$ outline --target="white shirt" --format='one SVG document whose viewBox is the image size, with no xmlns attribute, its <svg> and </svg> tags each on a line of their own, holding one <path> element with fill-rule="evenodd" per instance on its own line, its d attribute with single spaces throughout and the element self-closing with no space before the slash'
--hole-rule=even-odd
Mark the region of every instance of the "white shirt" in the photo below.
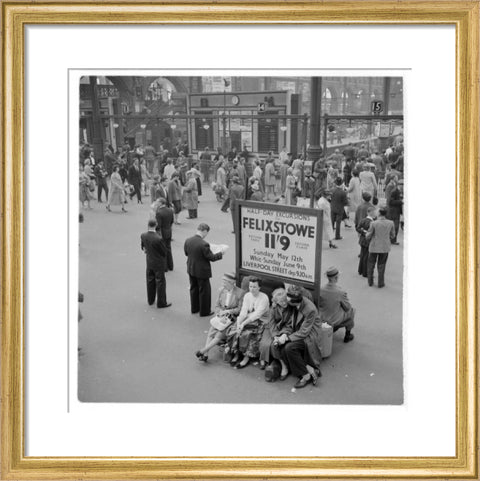
<svg viewBox="0 0 480 481">
<path fill-rule="evenodd" d="M 248 317 L 250 321 L 260 319 L 264 322 L 268 322 L 269 306 L 269 300 L 267 295 L 261 292 L 258 293 L 257 297 L 255 297 L 249 292 L 244 296 L 241 310 L 237 321 L 242 321 Z"/>
</svg>

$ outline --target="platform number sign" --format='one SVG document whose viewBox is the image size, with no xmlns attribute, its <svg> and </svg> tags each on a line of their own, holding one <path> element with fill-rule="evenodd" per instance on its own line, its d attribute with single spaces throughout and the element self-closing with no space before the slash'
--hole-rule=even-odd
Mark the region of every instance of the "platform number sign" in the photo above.
<svg viewBox="0 0 480 481">
<path fill-rule="evenodd" d="M 260 102 L 262 103 L 258 103 L 257 107 L 257 111 L 260 112 L 265 112 L 266 110 L 266 103 L 264 102 Z"/>
<path fill-rule="evenodd" d="M 371 102 L 371 110 L 373 114 L 379 114 L 383 112 L 384 108 L 384 106 L 383 101 L 379 101 L 375 100 Z"/>
</svg>

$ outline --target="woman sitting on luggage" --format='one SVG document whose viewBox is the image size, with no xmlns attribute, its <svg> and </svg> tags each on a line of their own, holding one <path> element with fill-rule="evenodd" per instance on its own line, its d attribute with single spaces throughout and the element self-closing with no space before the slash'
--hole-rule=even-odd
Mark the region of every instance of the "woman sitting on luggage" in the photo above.
<svg viewBox="0 0 480 481">
<path fill-rule="evenodd" d="M 211 348 L 222 343 L 226 340 L 228 327 L 235 321 L 240 311 L 245 291 L 239 288 L 235 284 L 236 277 L 234 273 L 224 273 L 222 280 L 222 284 L 214 310 L 218 323 L 215 322 L 216 326 L 211 325 L 207 335 L 205 346 L 194 354 L 201 361 L 206 362 L 208 359 L 208 353 Z"/>
<path fill-rule="evenodd" d="M 269 300 L 267 295 L 260 291 L 261 281 L 255 277 L 250 277 L 249 284 L 249 292 L 244 296 L 240 313 L 235 324 L 229 328 L 226 351 L 230 352 L 233 356 L 231 363 L 237 370 L 246 367 L 252 358 L 258 357 L 259 353 L 259 346 L 264 327 L 269 317 Z"/>
<path fill-rule="evenodd" d="M 285 315 L 288 304 L 286 290 L 282 288 L 276 288 L 272 294 L 272 305 L 269 312 L 269 319 L 267 325 L 265 326 L 259 348 L 260 352 L 260 369 L 264 370 L 268 364 L 272 361 L 270 350 L 274 338 L 288 332 L 288 327 L 287 323 L 288 319 Z"/>
</svg>

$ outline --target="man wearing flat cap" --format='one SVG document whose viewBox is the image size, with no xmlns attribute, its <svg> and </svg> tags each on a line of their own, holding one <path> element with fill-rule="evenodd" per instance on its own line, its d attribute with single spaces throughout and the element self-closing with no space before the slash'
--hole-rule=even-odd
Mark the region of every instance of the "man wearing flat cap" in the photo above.
<svg viewBox="0 0 480 481">
<path fill-rule="evenodd" d="M 344 342 L 347 343 L 353 340 L 355 336 L 350 332 L 354 326 L 355 309 L 351 305 L 348 298 L 347 293 L 338 286 L 339 272 L 336 267 L 328 267 L 326 274 L 328 280 L 327 284 L 321 287 L 319 302 L 319 311 L 321 315 L 322 321 L 327 323 L 333 327 L 334 332 L 341 328 L 345 328 Z"/>
<path fill-rule="evenodd" d="M 302 388 L 311 383 L 315 385 L 321 374 L 319 369 L 322 356 L 319 347 L 319 339 L 321 331 L 321 323 L 319 314 L 313 302 L 302 295 L 302 289 L 297 286 L 290 286 L 287 291 L 288 313 L 288 318 L 286 333 L 274 338 L 271 349 L 272 357 L 279 360 L 282 366 L 280 380 L 284 380 L 290 372 L 298 378 L 294 388 Z"/>
</svg>

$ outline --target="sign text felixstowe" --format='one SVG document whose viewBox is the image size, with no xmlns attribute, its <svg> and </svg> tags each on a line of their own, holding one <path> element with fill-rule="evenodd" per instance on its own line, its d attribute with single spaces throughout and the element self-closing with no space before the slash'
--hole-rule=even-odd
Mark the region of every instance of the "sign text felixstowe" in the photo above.
<svg viewBox="0 0 480 481">
<path fill-rule="evenodd" d="M 283 210 L 264 208 L 258 208 L 242 205 L 240 209 L 241 255 L 240 268 L 272 276 L 278 276 L 289 279 L 293 282 L 300 281 L 314 284 L 315 280 L 317 237 L 322 232 L 317 232 L 318 228 L 317 216 L 302 213 L 300 208 L 297 212 L 290 210 Z"/>
</svg>

